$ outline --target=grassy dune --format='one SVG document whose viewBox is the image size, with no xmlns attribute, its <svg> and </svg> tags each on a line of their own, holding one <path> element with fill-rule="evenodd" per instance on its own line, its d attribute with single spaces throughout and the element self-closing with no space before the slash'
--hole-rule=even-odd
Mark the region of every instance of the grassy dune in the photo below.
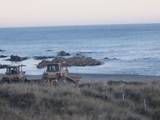
<svg viewBox="0 0 160 120">
<path fill-rule="evenodd" d="M 6 84 L 0 85 L 0 120 L 160 120 L 160 81 L 135 82 L 111 81 L 101 82 L 85 83 L 80 85 L 80 88 L 76 88 L 68 86 L 54 87 L 43 86 L 36 84 Z"/>
</svg>

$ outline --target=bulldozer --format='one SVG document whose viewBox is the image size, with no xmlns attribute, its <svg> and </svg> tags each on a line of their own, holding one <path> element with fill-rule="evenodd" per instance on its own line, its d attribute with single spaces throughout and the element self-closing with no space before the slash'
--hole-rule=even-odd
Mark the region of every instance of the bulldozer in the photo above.
<svg viewBox="0 0 160 120">
<path fill-rule="evenodd" d="M 76 86 L 80 85 L 79 84 L 80 78 L 79 76 L 71 76 L 70 77 L 69 72 L 66 64 L 65 66 L 65 63 L 58 63 L 50 64 L 52 63 L 48 64 L 47 63 L 47 68 L 42 77 L 43 80 L 48 82 L 49 86 L 56 86 L 61 84 L 70 83 Z"/>
<path fill-rule="evenodd" d="M 18 65 L 20 66 L 8 66 L 6 67 L 6 71 L 3 77 L 2 78 L 2 82 L 9 82 L 7 83 L 16 82 L 25 82 L 23 81 L 27 80 L 25 74 L 25 73 L 22 69 L 23 65 Z"/>
</svg>

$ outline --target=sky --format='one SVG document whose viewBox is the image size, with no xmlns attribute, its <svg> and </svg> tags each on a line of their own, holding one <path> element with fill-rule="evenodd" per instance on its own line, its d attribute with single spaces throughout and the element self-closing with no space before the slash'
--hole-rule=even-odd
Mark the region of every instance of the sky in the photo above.
<svg viewBox="0 0 160 120">
<path fill-rule="evenodd" d="M 48 26 L 53 25 L 51 26 L 68 25 L 79 25 L 102 24 L 118 24 L 141 23 L 160 23 L 160 0 L 0 0 L 0 27 L 17 26 Z"/>
</svg>

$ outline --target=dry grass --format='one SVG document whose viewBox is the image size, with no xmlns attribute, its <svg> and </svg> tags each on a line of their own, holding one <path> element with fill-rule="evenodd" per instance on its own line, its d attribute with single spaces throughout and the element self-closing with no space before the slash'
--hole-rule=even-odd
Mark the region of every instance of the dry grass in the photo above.
<svg viewBox="0 0 160 120">
<path fill-rule="evenodd" d="M 67 86 L 55 87 L 51 87 L 43 86 L 35 84 L 0 84 L 0 120 L 160 120 L 160 81 L 134 82 L 112 81 L 107 82 L 98 82 L 81 84 L 80 88 L 76 88 Z"/>
</svg>

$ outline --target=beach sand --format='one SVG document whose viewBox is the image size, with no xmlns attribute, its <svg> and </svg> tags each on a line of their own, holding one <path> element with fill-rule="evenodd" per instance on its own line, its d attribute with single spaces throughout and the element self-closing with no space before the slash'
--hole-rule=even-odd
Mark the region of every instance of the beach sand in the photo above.
<svg viewBox="0 0 160 120">
<path fill-rule="evenodd" d="M 90 81 L 88 80 L 97 81 L 103 81 L 107 80 L 106 81 L 110 80 L 114 80 L 119 81 L 119 80 L 130 81 L 136 81 L 151 80 L 160 80 L 160 76 L 155 76 L 139 75 L 131 75 L 127 74 L 129 75 L 125 74 L 82 74 L 72 73 L 69 75 L 73 76 L 71 75 L 75 76 L 79 76 L 81 77 L 81 81 Z M 42 79 L 41 78 L 42 76 L 40 75 L 27 75 L 27 79 L 32 80 Z"/>
<path fill-rule="evenodd" d="M 77 76 L 81 77 L 81 81 L 84 81 L 82 82 L 87 81 L 107 81 L 112 80 L 119 81 L 123 80 L 124 81 L 137 81 L 152 80 L 160 80 L 160 76 L 155 76 L 143 75 L 139 75 L 123 74 L 86 74 L 72 73 L 69 75 L 73 76 Z M 42 77 L 42 75 L 26 75 L 28 80 L 40 80 Z M 0 74 L 0 79 L 2 78 L 3 74 Z"/>
</svg>

